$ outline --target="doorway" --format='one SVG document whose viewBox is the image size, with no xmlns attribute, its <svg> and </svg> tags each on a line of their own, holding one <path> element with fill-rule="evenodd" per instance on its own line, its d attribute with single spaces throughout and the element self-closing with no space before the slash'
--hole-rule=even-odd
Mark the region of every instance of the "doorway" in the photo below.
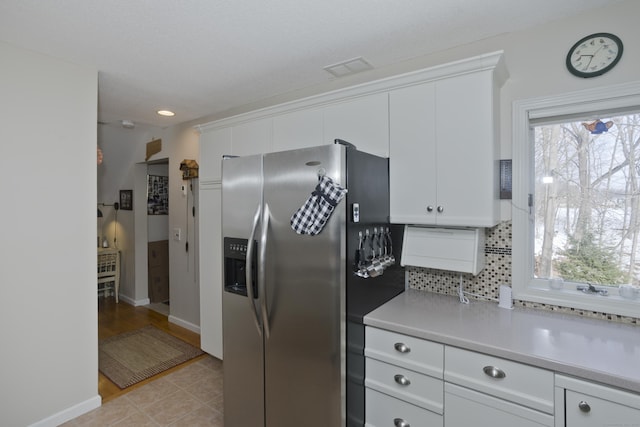
<svg viewBox="0 0 640 427">
<path fill-rule="evenodd" d="M 149 300 L 149 308 L 169 317 L 170 310 L 169 237 L 168 195 L 169 191 L 169 159 L 162 159 L 147 163 L 146 179 L 147 197 L 146 215 L 147 223 L 147 289 Z"/>
</svg>

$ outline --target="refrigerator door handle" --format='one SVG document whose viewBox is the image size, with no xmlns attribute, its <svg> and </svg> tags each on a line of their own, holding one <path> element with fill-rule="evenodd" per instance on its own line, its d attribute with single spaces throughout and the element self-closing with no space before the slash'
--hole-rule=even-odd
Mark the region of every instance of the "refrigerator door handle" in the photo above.
<svg viewBox="0 0 640 427">
<path fill-rule="evenodd" d="M 270 335 L 270 328 L 267 307 L 266 285 L 265 281 L 266 275 L 265 268 L 267 247 L 268 233 L 270 217 L 270 212 L 268 204 L 266 202 L 262 214 L 263 214 L 261 235 L 260 244 L 260 251 L 258 257 L 258 282 L 260 298 L 262 318 L 264 327 L 265 339 L 268 339 Z"/>
<path fill-rule="evenodd" d="M 257 311 L 254 301 L 253 282 L 253 264 L 252 266 L 253 255 L 255 248 L 255 243 L 254 245 L 256 231 L 260 220 L 261 212 L 261 206 L 259 204 L 256 210 L 253 220 L 251 232 L 247 243 L 246 262 L 245 267 L 247 295 L 248 302 L 251 306 L 251 310 L 253 314 L 255 324 L 260 336 L 262 336 L 262 329 L 260 325 L 259 317 Z"/>
</svg>

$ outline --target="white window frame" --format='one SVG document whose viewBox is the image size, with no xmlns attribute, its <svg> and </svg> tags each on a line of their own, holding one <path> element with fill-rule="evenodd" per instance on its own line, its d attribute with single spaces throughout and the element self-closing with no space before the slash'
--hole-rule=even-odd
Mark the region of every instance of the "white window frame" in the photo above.
<svg viewBox="0 0 640 427">
<path fill-rule="evenodd" d="M 640 299 L 632 300 L 624 299 L 618 295 L 617 288 L 611 289 L 609 296 L 590 295 L 576 290 L 574 285 L 566 284 L 563 290 L 554 290 L 549 288 L 549 280 L 532 278 L 533 250 L 533 227 L 529 226 L 533 220 L 532 211 L 529 207 L 529 194 L 534 194 L 533 151 L 534 147 L 533 130 L 530 120 L 574 115 L 597 111 L 610 111 L 640 106 L 640 81 L 638 81 L 557 95 L 514 101 L 512 113 L 513 172 L 512 183 L 513 187 L 512 202 L 512 278 L 513 298 L 520 300 L 633 317 L 640 317 Z"/>
</svg>

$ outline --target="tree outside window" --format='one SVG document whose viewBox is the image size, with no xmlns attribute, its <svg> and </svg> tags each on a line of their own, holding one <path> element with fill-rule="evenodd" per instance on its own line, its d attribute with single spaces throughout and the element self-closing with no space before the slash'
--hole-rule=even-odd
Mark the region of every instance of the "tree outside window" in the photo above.
<svg viewBox="0 0 640 427">
<path fill-rule="evenodd" d="M 535 155 L 535 192 L 533 229 L 534 241 L 534 277 L 543 279 L 558 278 L 573 282 L 612 286 L 628 283 L 640 286 L 640 114 L 624 114 L 604 118 L 534 125 Z"/>
</svg>

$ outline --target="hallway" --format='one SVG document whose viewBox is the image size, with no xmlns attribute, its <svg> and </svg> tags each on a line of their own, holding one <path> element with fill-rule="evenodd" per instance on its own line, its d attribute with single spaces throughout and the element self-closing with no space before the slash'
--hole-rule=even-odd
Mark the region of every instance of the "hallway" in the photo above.
<svg viewBox="0 0 640 427">
<path fill-rule="evenodd" d="M 203 355 L 128 388 L 122 391 L 100 372 L 99 377 L 99 393 L 102 398 L 102 406 L 62 425 L 69 426 L 200 426 L 223 427 L 222 410 L 222 361 L 207 355 Z M 98 298 L 98 337 L 102 339 L 151 324 L 199 348 L 199 335 L 176 325 L 169 323 L 166 316 L 144 307 L 134 307 L 122 302 L 116 304 L 113 298 Z"/>
</svg>

